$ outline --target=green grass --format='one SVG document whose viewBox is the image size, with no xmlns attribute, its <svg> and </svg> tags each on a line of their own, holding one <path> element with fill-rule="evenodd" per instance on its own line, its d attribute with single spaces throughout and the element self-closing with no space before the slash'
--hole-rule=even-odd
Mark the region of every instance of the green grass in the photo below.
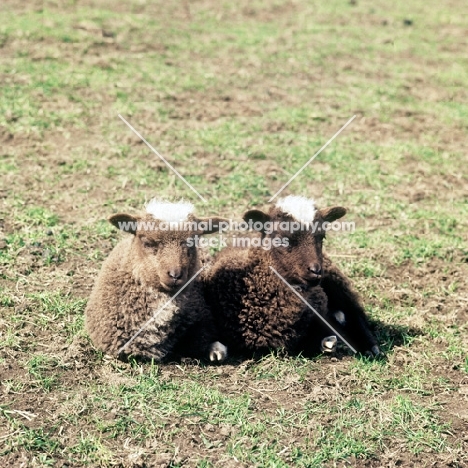
<svg viewBox="0 0 468 468">
<path fill-rule="evenodd" d="M 466 148 L 468 64 L 461 54 L 466 26 L 462 0 L 449 6 L 439 2 L 315 2 L 281 0 L 228 2 L 113 2 L 102 0 L 85 5 L 70 1 L 58 6 L 47 0 L 21 7 L 9 0 L 1 7 L 4 20 L 0 28 L 0 140 L 0 366 L 3 397 L 0 409 L 0 458 L 2 465 L 55 466 L 196 466 L 321 467 L 379 465 L 467 465 L 462 402 L 468 372 L 466 310 L 467 214 Z M 321 206 L 342 205 L 348 209 L 346 220 L 355 221 L 355 233 L 328 234 L 324 247 L 352 280 L 362 297 L 388 361 L 376 361 L 343 352 L 337 361 L 322 356 L 312 359 L 276 352 L 261 359 L 234 360 L 217 368 L 190 361 L 157 366 L 116 362 L 95 349 L 84 331 L 83 311 L 99 266 L 122 236 L 105 220 L 115 212 L 133 212 L 154 196 L 192 199 L 200 215 L 217 214 L 239 218 L 247 208 L 267 206 L 267 201 L 354 114 L 355 121 L 294 180 L 284 193 L 312 196 Z M 120 113 L 208 200 L 205 205 L 117 118 Z"/>
</svg>

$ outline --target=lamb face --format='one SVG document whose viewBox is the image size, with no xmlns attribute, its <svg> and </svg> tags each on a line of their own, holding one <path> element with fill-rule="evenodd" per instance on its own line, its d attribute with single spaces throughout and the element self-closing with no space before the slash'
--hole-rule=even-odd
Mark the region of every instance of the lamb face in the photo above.
<svg viewBox="0 0 468 468">
<path fill-rule="evenodd" d="M 137 217 L 126 214 L 119 214 L 111 217 L 110 222 L 120 229 L 131 232 L 134 236 L 129 254 L 130 259 L 133 265 L 133 276 L 144 285 L 157 289 L 174 292 L 181 288 L 196 272 L 198 264 L 196 247 L 190 241 L 194 233 L 188 230 L 164 229 L 168 226 L 165 221 L 156 219 L 150 214 Z"/>
<path fill-rule="evenodd" d="M 331 222 L 345 215 L 346 211 L 343 207 L 335 207 L 320 210 L 316 209 L 314 201 L 303 197 L 290 196 L 279 200 L 276 206 L 272 207 L 268 214 L 258 210 L 248 211 L 244 216 L 245 221 L 260 222 L 269 228 L 262 231 L 262 236 L 272 238 L 271 245 L 275 245 L 274 239 L 282 239 L 275 244 L 280 246 L 271 248 L 270 257 L 272 265 L 290 284 L 300 286 L 311 287 L 319 285 L 322 275 L 322 265 L 323 261 L 322 244 L 326 233 L 322 228 L 323 222 Z"/>
<path fill-rule="evenodd" d="M 290 232 L 279 229 L 273 235 L 282 239 L 283 243 L 278 247 L 272 249 L 271 254 L 272 265 L 291 285 L 306 286 L 315 286 L 319 284 L 321 278 L 323 257 L 322 256 L 322 245 L 324 234 L 307 231 Z M 281 213 L 279 216 L 274 216 L 273 220 L 288 220 L 293 223 L 294 218 L 288 217 Z"/>
<path fill-rule="evenodd" d="M 112 216 L 109 220 L 115 226 L 134 235 L 130 253 L 132 261 L 134 265 L 133 274 L 136 279 L 147 286 L 167 291 L 175 292 L 186 284 L 196 273 L 199 267 L 196 247 L 193 241 L 194 236 L 199 236 L 213 232 L 217 230 L 220 222 L 226 220 L 219 218 L 197 218 L 192 214 L 193 206 L 189 203 L 175 204 L 153 200 L 146 207 L 147 213 L 142 216 L 134 216 L 127 214 L 119 214 Z"/>
<path fill-rule="evenodd" d="M 197 255 L 196 248 L 190 241 L 191 237 L 189 232 L 172 232 L 168 235 L 163 234 L 151 231 L 137 231 L 134 239 L 132 248 L 135 252 L 136 264 L 134 274 L 148 285 L 168 291 L 174 292 L 181 288 L 188 280 L 194 276 L 197 270 Z"/>
</svg>

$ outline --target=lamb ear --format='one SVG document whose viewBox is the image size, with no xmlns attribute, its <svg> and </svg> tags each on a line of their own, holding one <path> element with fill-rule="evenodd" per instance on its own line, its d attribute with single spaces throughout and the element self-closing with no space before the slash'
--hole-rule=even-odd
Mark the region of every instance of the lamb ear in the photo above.
<svg viewBox="0 0 468 468">
<path fill-rule="evenodd" d="M 132 234 L 136 233 L 138 218 L 128 214 L 120 213 L 111 216 L 108 221 L 117 228 L 125 232 L 128 232 Z"/>
<path fill-rule="evenodd" d="M 343 207 L 339 206 L 335 206 L 335 207 L 324 208 L 324 209 L 319 210 L 319 212 L 324 221 L 332 222 L 344 216 L 345 215 L 347 210 Z"/>
<path fill-rule="evenodd" d="M 259 222 L 263 225 L 267 222 L 271 220 L 271 219 L 270 215 L 260 210 L 250 210 L 246 212 L 245 212 L 243 216 L 243 220 L 248 223 L 249 223 L 251 220 L 253 225 L 255 222 Z M 262 230 L 259 232 L 266 233 L 264 232 L 266 231 Z"/>
<path fill-rule="evenodd" d="M 195 221 L 200 229 L 199 230 L 199 235 L 210 234 L 216 232 L 221 232 L 227 230 L 230 224 L 228 218 L 216 217 L 207 217 L 203 218 L 194 218 L 193 221 Z"/>
<path fill-rule="evenodd" d="M 251 219 L 253 223 L 257 222 L 261 222 L 263 223 L 271 220 L 270 215 L 260 210 L 257 210 L 253 209 L 255 210 L 250 210 L 244 213 L 243 218 L 244 221 L 248 223 Z"/>
</svg>

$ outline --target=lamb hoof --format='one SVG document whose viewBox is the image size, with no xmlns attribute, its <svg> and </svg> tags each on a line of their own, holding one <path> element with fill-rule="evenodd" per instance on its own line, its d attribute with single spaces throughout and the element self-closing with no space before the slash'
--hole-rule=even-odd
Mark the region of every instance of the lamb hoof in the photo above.
<svg viewBox="0 0 468 468">
<path fill-rule="evenodd" d="M 227 357 L 228 353 L 227 347 L 225 346 L 221 343 L 217 341 L 215 342 L 214 342 L 210 345 L 209 356 L 210 361 L 214 363 L 220 363 L 224 361 Z"/>
<path fill-rule="evenodd" d="M 325 337 L 321 342 L 321 351 L 324 353 L 334 353 L 336 350 L 338 341 L 336 336 L 332 335 L 333 336 Z"/>
<path fill-rule="evenodd" d="M 381 358 L 386 356 L 384 354 L 377 345 L 373 345 L 371 349 L 366 352 L 365 355 L 370 358 Z"/>
</svg>

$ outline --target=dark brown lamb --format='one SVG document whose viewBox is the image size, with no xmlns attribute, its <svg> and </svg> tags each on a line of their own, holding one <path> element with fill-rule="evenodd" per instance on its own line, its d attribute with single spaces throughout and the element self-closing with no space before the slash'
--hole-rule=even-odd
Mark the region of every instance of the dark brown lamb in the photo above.
<svg viewBox="0 0 468 468">
<path fill-rule="evenodd" d="M 199 276 L 194 279 L 201 267 L 196 246 L 193 241 L 195 237 L 212 232 L 217 228 L 218 218 L 205 219 L 194 218 L 192 205 L 188 203 L 171 203 L 154 200 L 147 205 L 147 213 L 137 216 L 117 213 L 108 220 L 116 227 L 132 234 L 117 245 L 103 264 L 85 311 L 86 328 L 95 346 L 107 353 L 123 359 L 130 355 L 160 361 L 174 353 L 219 362 L 227 357 L 227 348 L 216 340 L 213 319 L 204 299 Z M 184 227 L 183 222 L 197 223 L 194 231 L 194 224 L 185 224 L 186 229 L 168 229 L 170 221 Z"/>
<path fill-rule="evenodd" d="M 342 206 L 318 210 L 312 200 L 303 197 L 289 196 L 281 200 L 266 213 L 259 210 L 251 210 L 244 214 L 244 220 L 260 226 L 261 238 L 256 239 L 263 244 L 246 248 L 230 247 L 220 252 L 205 279 L 205 296 L 211 307 L 221 332 L 221 339 L 232 349 L 239 351 L 258 351 L 281 348 L 291 352 L 335 351 L 337 335 L 289 288 L 285 281 L 310 304 L 315 311 L 358 351 L 378 355 L 380 351 L 356 292 L 352 289 L 348 279 L 322 254 L 322 243 L 325 233 L 320 227 L 326 222 L 332 222 L 342 217 L 346 212 Z M 308 228 L 291 229 L 292 224 L 299 221 L 310 223 Z"/>
</svg>

